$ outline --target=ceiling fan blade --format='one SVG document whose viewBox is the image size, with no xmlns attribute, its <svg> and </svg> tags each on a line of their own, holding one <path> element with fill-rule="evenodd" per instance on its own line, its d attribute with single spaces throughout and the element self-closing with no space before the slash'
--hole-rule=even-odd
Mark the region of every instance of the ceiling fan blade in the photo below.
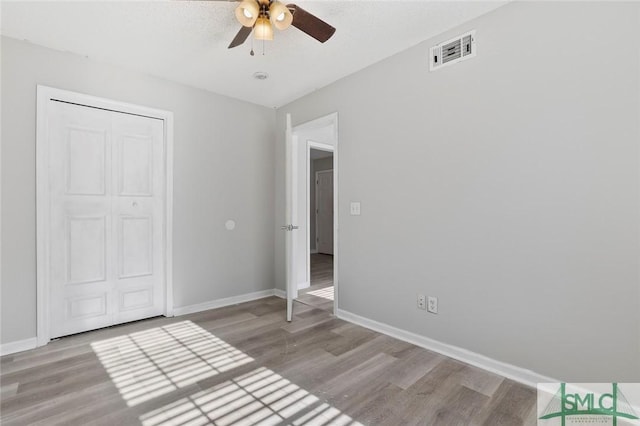
<svg viewBox="0 0 640 426">
<path fill-rule="evenodd" d="M 294 4 L 287 5 L 293 15 L 293 20 L 292 25 L 322 43 L 326 42 L 335 33 L 336 29 L 319 18 Z"/>
<path fill-rule="evenodd" d="M 251 33 L 253 29 L 252 27 L 246 27 L 242 26 L 240 30 L 236 35 L 228 47 L 228 49 L 230 49 L 238 46 L 243 44 Z"/>
</svg>

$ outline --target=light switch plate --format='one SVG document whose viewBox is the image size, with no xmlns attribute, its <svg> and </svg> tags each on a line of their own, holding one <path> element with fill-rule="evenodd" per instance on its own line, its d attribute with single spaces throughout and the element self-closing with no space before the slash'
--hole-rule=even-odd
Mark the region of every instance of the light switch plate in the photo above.
<svg viewBox="0 0 640 426">
<path fill-rule="evenodd" d="M 355 216 L 356 215 L 360 215 L 360 202 L 351 202 L 350 205 L 350 214 Z"/>
<path fill-rule="evenodd" d="M 427 301 L 427 311 L 431 313 L 436 314 L 438 313 L 438 297 L 428 296 Z"/>
</svg>

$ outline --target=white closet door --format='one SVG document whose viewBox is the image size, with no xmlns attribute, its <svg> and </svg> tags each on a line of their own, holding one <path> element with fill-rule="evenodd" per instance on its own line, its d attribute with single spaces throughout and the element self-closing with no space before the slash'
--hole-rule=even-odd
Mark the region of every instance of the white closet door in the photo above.
<svg viewBox="0 0 640 426">
<path fill-rule="evenodd" d="M 125 114 L 115 114 L 113 124 L 114 154 L 114 180 L 113 215 L 115 223 L 113 230 L 115 245 L 115 323 L 121 323 L 161 314 L 164 299 L 163 270 L 163 257 L 161 247 L 164 247 L 163 232 L 163 169 L 163 122 L 160 120 Z"/>
<path fill-rule="evenodd" d="M 164 298 L 162 276 L 162 155 L 162 121 L 60 102 L 50 101 L 48 124 L 50 200 L 49 240 L 50 302 L 51 338 L 160 314 Z"/>
</svg>

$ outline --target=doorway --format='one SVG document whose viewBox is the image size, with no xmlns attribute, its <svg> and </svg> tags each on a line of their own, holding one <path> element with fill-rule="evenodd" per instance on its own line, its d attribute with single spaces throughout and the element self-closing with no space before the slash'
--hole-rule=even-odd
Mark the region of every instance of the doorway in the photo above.
<svg viewBox="0 0 640 426">
<path fill-rule="evenodd" d="M 333 148 L 316 143 L 310 143 L 308 151 L 309 178 L 308 182 L 309 204 L 308 212 L 309 246 L 308 254 L 309 276 L 309 287 L 302 290 L 298 300 L 304 303 L 333 313 L 334 305 L 333 259 L 334 251 L 334 163 Z"/>
<path fill-rule="evenodd" d="M 339 307 L 338 250 L 338 180 L 339 176 L 338 121 L 338 113 L 333 113 L 326 116 L 292 127 L 290 114 L 286 114 L 286 225 L 281 228 L 287 232 L 285 247 L 286 251 L 286 279 L 287 321 L 293 320 L 294 301 L 305 304 L 310 301 L 321 304 L 322 308 L 335 315 Z M 325 161 L 333 164 L 328 168 L 334 170 L 329 175 L 322 188 L 332 184 L 333 190 L 332 196 L 333 204 L 328 207 L 334 213 L 328 217 L 334 221 L 328 226 L 332 229 L 333 241 L 325 240 L 334 249 L 321 249 L 329 253 L 317 253 L 317 243 L 312 254 L 311 233 L 317 239 L 316 221 L 311 219 L 311 192 L 314 191 L 314 205 L 316 188 L 309 185 L 316 180 L 315 171 L 310 170 L 313 166 L 311 156 L 313 151 L 317 151 L 312 155 L 333 158 Z M 312 261 L 314 261 L 314 285 L 320 275 L 325 277 L 325 282 L 318 294 L 309 294 L 321 288 L 311 288 L 311 271 Z"/>
</svg>

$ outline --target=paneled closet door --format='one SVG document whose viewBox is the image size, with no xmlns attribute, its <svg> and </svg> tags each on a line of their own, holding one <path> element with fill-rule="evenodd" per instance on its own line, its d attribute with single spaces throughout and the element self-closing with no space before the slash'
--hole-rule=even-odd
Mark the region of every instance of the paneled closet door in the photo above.
<svg viewBox="0 0 640 426">
<path fill-rule="evenodd" d="M 162 158 L 163 134 L 162 121 L 50 100 L 48 124 L 50 201 L 49 236 L 50 314 L 52 338 L 161 314 L 164 297 L 162 277 Z"/>
<path fill-rule="evenodd" d="M 113 238 L 115 242 L 115 314 L 114 323 L 120 323 L 162 314 L 164 297 L 163 268 L 163 254 L 161 249 L 164 245 L 163 224 L 163 194 L 164 158 L 162 139 L 163 135 L 163 120 L 124 114 L 115 114 L 113 125 L 114 151 L 114 166 L 113 183 L 115 190 L 113 201 L 113 213 L 116 224 L 113 229 Z"/>
</svg>

